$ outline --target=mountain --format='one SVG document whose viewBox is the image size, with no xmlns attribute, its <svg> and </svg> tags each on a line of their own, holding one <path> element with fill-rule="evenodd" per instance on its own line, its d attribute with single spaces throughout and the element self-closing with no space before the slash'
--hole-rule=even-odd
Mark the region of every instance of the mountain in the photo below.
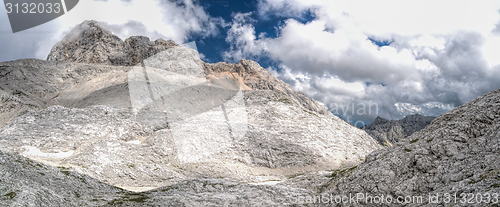
<svg viewBox="0 0 500 207">
<path fill-rule="evenodd" d="M 417 114 L 413 115 L 409 115 L 404 118 L 400 120 L 392 120 L 390 121 L 381 117 L 377 117 L 371 124 L 364 126 L 364 130 L 380 143 L 381 145 L 390 146 L 399 141 L 400 139 L 408 137 L 414 133 L 423 129 L 433 121 L 435 117 L 429 116 L 424 116 Z"/>
<path fill-rule="evenodd" d="M 395 122 L 378 118 L 371 124 L 372 130 L 387 129 L 399 124 L 393 134 L 408 135 L 384 149 L 365 132 L 335 117 L 323 106 L 271 75 L 254 61 L 243 60 L 236 64 L 224 63 L 207 64 L 200 60 L 196 51 L 169 41 L 160 40 L 152 41 L 145 37 L 132 37 L 123 41 L 104 29 L 96 21 L 85 21 L 52 48 L 47 60 L 26 59 L 0 63 L 0 206 L 271 206 L 324 205 L 335 206 L 498 206 L 500 184 L 500 90 L 493 91 L 437 117 L 428 125 L 430 118 L 416 115 Z M 407 203 L 396 203 L 400 198 L 412 200 Z M 394 203 L 386 202 L 389 196 Z"/>
<path fill-rule="evenodd" d="M 262 188 L 263 184 L 284 183 L 303 174 L 330 171 L 358 164 L 366 155 L 381 147 L 368 134 L 333 115 L 321 104 L 294 90 L 287 84 L 274 77 L 253 60 L 242 60 L 238 63 L 203 63 L 195 50 L 164 40 L 151 41 L 146 37 L 131 37 L 123 41 L 93 21 L 85 21 L 74 29 L 52 49 L 46 60 L 26 59 L 0 63 L 0 150 L 9 155 L 18 154 L 31 159 L 72 173 L 97 179 L 104 186 L 113 186 L 132 191 L 147 191 L 151 196 L 162 190 L 151 189 L 168 186 L 189 190 L 195 185 L 224 186 L 240 186 L 241 190 L 223 191 L 230 196 L 250 188 L 259 192 L 269 189 L 282 189 L 280 195 L 284 196 L 288 193 L 309 191 L 294 184 Z M 12 189 L 10 181 L 0 185 L 0 189 Z M 244 202 L 236 197 L 230 197 L 233 201 Z M 219 195 L 220 191 L 214 191 L 213 197 Z M 2 165 L 10 165 L 10 158 Z M 12 200 L 18 201 L 15 195 Z"/>
<path fill-rule="evenodd" d="M 498 200 L 486 200 L 487 196 L 499 198 L 500 188 L 500 90 L 496 90 L 439 116 L 429 125 L 424 129 L 396 143 L 391 147 L 377 150 L 370 154 L 365 161 L 343 176 L 336 178 L 325 191 L 337 195 L 346 195 L 360 193 L 373 196 L 385 195 L 395 199 L 399 196 L 422 196 L 423 200 L 420 204 L 412 203 L 408 206 L 499 206 Z M 434 197 L 429 201 L 429 195 L 434 196 L 439 195 L 440 201 L 432 204 Z M 358 205 L 374 206 L 373 203 L 362 201 Z M 446 192 L 453 200 L 443 200 Z M 389 206 L 403 206 L 394 204 Z M 337 206 L 350 206 L 337 204 Z"/>
<path fill-rule="evenodd" d="M 159 52 L 169 49 L 178 45 L 171 40 L 167 41 L 160 39 L 153 42 L 146 37 L 138 36 L 131 37 L 123 41 L 118 37 L 114 35 L 110 32 L 104 29 L 95 21 L 85 21 L 73 29 L 58 43 L 54 46 L 47 57 L 47 61 L 64 61 L 82 63 L 86 63 L 109 64 L 116 65 L 133 66 L 137 64 L 142 60 Z"/>
</svg>

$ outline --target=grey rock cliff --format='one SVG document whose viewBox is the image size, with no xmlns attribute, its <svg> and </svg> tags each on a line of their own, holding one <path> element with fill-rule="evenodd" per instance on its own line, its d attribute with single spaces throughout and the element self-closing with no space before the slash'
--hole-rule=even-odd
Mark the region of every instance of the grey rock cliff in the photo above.
<svg viewBox="0 0 500 207">
<path fill-rule="evenodd" d="M 221 206 L 284 206 L 292 204 L 288 198 L 296 194 L 312 193 L 304 189 L 281 186 L 257 185 L 233 182 L 219 179 L 206 179 L 186 180 L 174 185 L 143 192 L 132 192 L 99 182 L 97 179 L 74 172 L 67 168 L 60 167 L 56 168 L 29 159 L 19 155 L 7 153 L 0 151 L 0 205 L 5 206 L 208 206 L 212 205 Z"/>
<path fill-rule="evenodd" d="M 105 205 L 109 202 L 120 198 L 119 193 L 124 192 L 124 190 L 102 183 L 93 178 L 76 173 L 64 168 L 55 168 L 29 159 L 21 156 L 0 151 L 0 205 L 5 206 L 86 206 L 90 205 L 95 206 L 100 206 Z"/>
<path fill-rule="evenodd" d="M 426 128 L 397 143 L 392 147 L 378 150 L 368 155 L 366 160 L 348 175 L 331 184 L 328 192 L 338 195 L 344 195 L 360 193 L 372 195 L 382 195 L 395 197 L 400 196 L 423 196 L 423 202 L 406 204 L 411 206 L 499 206 L 498 202 L 482 200 L 482 202 L 460 203 L 464 199 L 464 195 L 471 193 L 475 195 L 480 194 L 491 197 L 500 193 L 500 90 L 496 90 L 480 97 L 468 103 L 439 116 Z M 430 204 L 428 199 L 430 195 L 444 194 L 457 195 L 457 203 L 446 203 L 441 199 L 437 204 Z M 373 206 L 369 202 L 362 205 Z M 384 206 L 403 206 L 394 204 Z M 338 204 L 338 206 L 351 206 Z"/>
<path fill-rule="evenodd" d="M 377 117 L 370 125 L 366 125 L 363 129 L 381 144 L 381 145 L 390 146 L 402 139 L 407 137 L 423 129 L 432 122 L 435 117 L 429 116 L 424 116 L 417 114 L 413 115 L 409 115 L 404 118 L 400 120 L 392 120 L 390 121 L 381 117 Z"/>
<path fill-rule="evenodd" d="M 124 41 L 110 32 L 101 27 L 97 21 L 84 21 L 68 33 L 63 40 L 54 46 L 47 57 L 47 61 L 64 61 L 82 63 L 89 63 L 108 64 L 124 66 L 133 66 L 140 63 L 143 60 L 160 52 L 176 46 L 175 42 L 161 39 L 154 41 L 150 41 L 148 37 L 134 36 L 129 38 Z"/>
</svg>

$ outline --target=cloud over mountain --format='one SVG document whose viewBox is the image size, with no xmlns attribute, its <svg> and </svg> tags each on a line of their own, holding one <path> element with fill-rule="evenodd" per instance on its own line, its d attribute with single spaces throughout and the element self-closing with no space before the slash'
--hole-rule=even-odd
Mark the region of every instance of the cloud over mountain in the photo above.
<svg viewBox="0 0 500 207">
<path fill-rule="evenodd" d="M 357 120 L 370 121 L 378 115 L 393 119 L 417 112 L 428 115 L 438 115 L 471 100 L 475 97 L 500 87 L 499 62 L 494 54 L 500 54 L 500 37 L 497 31 L 500 20 L 498 11 L 500 4 L 494 1 L 475 2 L 393 1 L 301 1 L 260 0 L 258 5 L 261 22 L 271 15 L 289 18 L 280 26 L 277 38 L 270 38 L 263 34 L 256 34 L 252 19 L 248 18 L 246 14 L 236 14 L 226 39 L 232 46 L 224 57 L 228 60 L 250 57 L 269 57 L 277 63 L 277 67 L 269 68 L 278 77 L 317 100 L 324 102 L 333 111 L 340 105 L 354 107 L 355 113 L 339 113 L 343 118 Z M 379 110 L 378 114 L 356 113 L 358 109 L 364 108 L 369 103 L 377 103 Z M 306 23 L 295 20 L 306 12 L 311 12 L 314 19 Z"/>
</svg>

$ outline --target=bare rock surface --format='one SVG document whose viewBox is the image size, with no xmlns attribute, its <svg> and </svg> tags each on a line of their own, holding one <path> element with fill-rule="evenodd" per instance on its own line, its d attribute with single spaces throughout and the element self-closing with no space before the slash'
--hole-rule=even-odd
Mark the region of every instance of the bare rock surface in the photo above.
<svg viewBox="0 0 500 207">
<path fill-rule="evenodd" d="M 423 129 L 433 121 L 435 117 L 429 116 L 424 116 L 417 114 L 413 115 L 409 115 L 404 118 L 400 120 L 388 120 L 381 117 L 377 117 L 371 124 L 364 126 L 364 130 L 380 143 L 381 145 L 390 146 L 395 143 L 402 139 L 407 137 Z"/>
<path fill-rule="evenodd" d="M 74 172 L 69 169 L 61 167 L 55 168 L 32 160 L 19 155 L 7 153 L 0 151 L 0 205 L 5 206 L 287 206 L 291 204 L 288 198 L 296 194 L 311 193 L 304 189 L 281 186 L 263 185 L 239 183 L 220 179 L 207 179 L 185 180 L 177 184 L 143 192 L 134 192 L 121 189 L 101 182 L 94 178 Z"/>
<path fill-rule="evenodd" d="M 48 61 L 64 61 L 80 63 L 87 63 L 108 64 L 126 66 L 133 66 L 139 63 L 143 60 L 157 53 L 168 49 L 177 46 L 172 40 L 167 41 L 160 39 L 151 42 L 148 37 L 134 36 L 129 38 L 124 41 L 115 35 L 101 27 L 97 21 L 84 21 L 68 33 L 63 40 L 53 47 L 47 58 Z"/>
<path fill-rule="evenodd" d="M 0 205 L 5 206 L 287 206 L 291 205 L 289 197 L 299 194 L 311 193 L 306 189 L 281 186 L 248 184 L 228 181 L 221 179 L 204 179 L 186 180 L 173 185 L 142 192 L 134 192 L 121 189 L 101 182 L 94 178 L 75 172 L 63 167 L 55 168 L 32 160 L 19 155 L 7 153 L 0 151 Z"/>
<path fill-rule="evenodd" d="M 232 76 L 237 77 L 242 86 L 243 84 L 249 88 L 255 90 L 275 90 L 280 91 L 291 96 L 291 101 L 298 103 L 307 109 L 322 114 L 329 114 L 328 109 L 321 104 L 313 100 L 309 99 L 306 95 L 301 92 L 295 91 L 287 84 L 270 74 L 256 62 L 249 60 L 242 60 L 237 64 L 233 64 L 224 62 L 212 64 L 205 63 L 204 66 L 205 72 L 209 78 L 219 76 L 222 74 L 232 74 Z"/>
<path fill-rule="evenodd" d="M 0 151 L 0 205 L 4 206 L 99 206 L 106 205 L 107 203 L 120 198 L 119 193 L 124 192 L 124 190 L 100 182 L 96 179 L 76 173 L 64 168 L 56 168 L 37 162 L 31 160 L 22 156 L 8 153 Z"/>
<path fill-rule="evenodd" d="M 395 199 L 399 196 L 422 196 L 424 200 L 420 203 L 407 203 L 408 206 L 498 206 L 498 200 L 495 202 L 486 200 L 487 194 L 492 198 L 500 194 L 500 90 L 496 90 L 480 97 L 468 103 L 439 116 L 426 128 L 397 143 L 393 147 L 376 150 L 348 176 L 344 177 L 337 182 L 331 184 L 329 192 L 338 195 L 346 195 L 360 193 L 376 196 L 384 195 L 391 196 Z M 457 201 L 452 203 L 443 200 L 443 192 L 457 197 Z M 438 195 L 442 196 L 438 203 L 429 203 L 429 195 Z M 468 202 L 472 194 L 475 199 L 478 194 L 482 194 L 482 198 Z M 404 204 L 387 204 L 384 206 L 401 206 Z M 370 206 L 374 204 L 366 203 L 362 205 Z"/>
</svg>

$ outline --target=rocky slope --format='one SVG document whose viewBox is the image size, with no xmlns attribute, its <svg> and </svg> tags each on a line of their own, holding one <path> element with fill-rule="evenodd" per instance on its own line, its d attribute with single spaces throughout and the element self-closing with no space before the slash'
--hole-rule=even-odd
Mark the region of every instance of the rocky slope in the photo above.
<svg viewBox="0 0 500 207">
<path fill-rule="evenodd" d="M 0 205 L 5 206 L 215 206 L 283 206 L 292 204 L 286 198 L 296 194 L 312 193 L 304 189 L 281 186 L 259 185 L 239 183 L 218 179 L 206 179 L 186 180 L 174 185 L 143 192 L 132 192 L 108 185 L 88 176 L 77 173 L 67 168 L 60 167 L 56 168 L 37 162 L 19 155 L 7 153 L 0 151 Z"/>
<path fill-rule="evenodd" d="M 0 151 L 0 205 L 5 206 L 85 206 L 89 205 L 98 206 L 106 205 L 107 203 L 120 198 L 119 194 L 126 191 L 109 185 L 104 184 L 93 178 L 72 172 L 65 168 L 56 168 L 37 162 L 31 160 L 22 156 L 7 153 Z"/>
<path fill-rule="evenodd" d="M 104 183 L 130 190 L 141 191 L 176 184 L 189 188 L 193 183 L 181 184 L 190 180 L 224 178 L 223 187 L 229 182 L 238 183 L 244 189 L 268 189 L 259 184 L 284 182 L 297 175 L 311 172 L 336 169 L 357 164 L 369 153 L 380 147 L 369 135 L 334 116 L 324 107 L 273 76 L 255 62 L 246 59 L 236 64 L 220 63 L 208 64 L 201 61 L 196 51 L 165 40 L 150 41 L 144 37 L 132 37 L 123 41 L 102 28 L 95 21 L 86 21 L 67 35 L 62 42 L 54 46 L 46 61 L 30 59 L 0 63 L 0 125 L 0 150 L 10 153 L 16 153 L 40 162 L 92 177 Z M 228 191 L 236 201 L 241 202 L 235 194 L 242 190 Z M 301 189 L 288 184 L 278 188 Z M 226 199 L 214 199 L 220 203 Z M 257 187 L 249 183 L 259 183 Z"/>
<path fill-rule="evenodd" d="M 370 125 L 366 125 L 363 129 L 375 139 L 382 145 L 388 146 L 392 146 L 392 144 L 397 142 L 401 139 L 409 136 L 418 131 L 422 130 L 433 121 L 435 117 L 429 116 L 424 116 L 417 114 L 413 115 L 409 115 L 404 118 L 400 120 L 392 120 L 390 121 L 381 117 L 377 117 Z"/>
<path fill-rule="evenodd" d="M 342 178 L 336 182 L 332 182 L 327 192 L 337 195 L 346 195 L 360 193 L 376 196 L 385 195 L 395 199 L 399 196 L 423 196 L 423 200 L 420 204 L 410 203 L 405 206 L 499 206 L 498 197 L 500 190 L 500 90 L 496 90 L 480 97 L 468 103 L 439 116 L 426 128 L 395 144 L 394 147 L 378 150 L 370 154 L 367 159 L 347 176 Z M 429 195 L 441 195 L 438 203 L 429 203 Z M 443 199 L 443 193 L 447 193 L 453 197 L 452 201 Z M 398 203 L 389 205 L 387 204 L 379 206 L 404 206 Z M 368 202 L 363 204 L 372 207 L 373 203 Z M 338 204 L 338 206 L 352 206 L 344 204 Z M 491 200 L 486 200 L 488 195 Z M 453 200 L 456 194 L 457 200 Z"/>
</svg>

